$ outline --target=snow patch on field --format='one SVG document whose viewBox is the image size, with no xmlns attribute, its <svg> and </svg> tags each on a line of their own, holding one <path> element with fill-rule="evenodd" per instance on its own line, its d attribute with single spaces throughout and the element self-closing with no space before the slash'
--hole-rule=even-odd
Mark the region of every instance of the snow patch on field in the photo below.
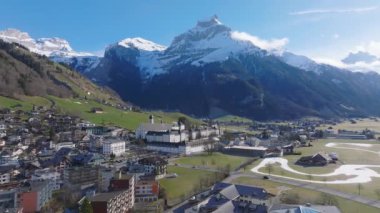
<svg viewBox="0 0 380 213">
<path fill-rule="evenodd" d="M 380 178 L 380 174 L 369 168 L 380 168 L 380 165 L 343 165 L 338 168 L 333 172 L 325 174 L 311 174 L 300 172 L 289 167 L 287 159 L 281 158 L 266 158 L 258 165 L 251 170 L 253 172 L 258 174 L 267 175 L 267 173 L 258 171 L 262 168 L 265 168 L 266 165 L 271 164 L 280 164 L 280 167 L 285 170 L 293 173 L 307 176 L 311 175 L 314 177 L 328 177 L 342 175 L 351 176 L 355 176 L 344 180 L 324 181 L 320 181 L 310 180 L 295 178 L 279 175 L 270 174 L 272 176 L 279 177 L 294 180 L 313 183 L 334 184 L 345 184 L 364 183 L 372 181 L 372 178 L 377 177 L 375 178 Z"/>
<path fill-rule="evenodd" d="M 274 158 L 266 158 L 260 162 L 260 164 L 253 168 L 251 171 L 258 174 L 267 175 L 267 173 L 258 171 L 263 168 L 264 168 L 269 164 L 280 164 L 280 167 L 285 170 L 292 173 L 307 176 L 311 175 L 314 177 L 330 177 L 334 176 L 345 175 L 350 178 L 343 180 L 323 181 L 309 180 L 290 177 L 279 175 L 271 174 L 271 176 L 294 180 L 299 181 L 312 183 L 333 184 L 349 184 L 366 183 L 372 181 L 372 178 L 380 178 L 380 174 L 370 168 L 380 168 L 380 165 L 358 165 L 352 164 L 342 165 L 331 173 L 321 174 L 311 174 L 298 171 L 291 168 L 288 164 L 288 160 L 284 158 L 278 157 Z M 328 143 L 324 146 L 329 147 L 333 147 L 339 149 L 349 149 L 368 152 L 380 154 L 376 151 L 357 148 L 353 148 L 350 146 L 365 147 L 367 148 L 372 147 L 372 144 L 356 143 Z M 341 147 L 343 146 L 349 146 L 347 147 Z"/>
<path fill-rule="evenodd" d="M 370 147 L 374 146 L 372 144 L 358 143 L 337 143 L 331 142 L 333 143 L 328 143 L 324 146 L 329 147 L 335 147 L 341 145 L 349 145 L 353 146 L 366 147 Z"/>
</svg>

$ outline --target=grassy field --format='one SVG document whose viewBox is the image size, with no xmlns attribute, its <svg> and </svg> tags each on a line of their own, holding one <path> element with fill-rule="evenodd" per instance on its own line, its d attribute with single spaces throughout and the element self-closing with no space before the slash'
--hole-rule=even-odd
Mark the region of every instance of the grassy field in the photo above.
<svg viewBox="0 0 380 213">
<path fill-rule="evenodd" d="M 154 112 L 142 112 L 124 111 L 110 106 L 106 106 L 91 100 L 86 101 L 74 99 L 65 99 L 54 97 L 45 98 L 43 97 L 33 97 L 21 96 L 18 100 L 1 96 L 0 97 L 0 107 L 25 110 L 31 110 L 33 105 L 50 107 L 52 104 L 51 100 L 55 102 L 57 108 L 66 113 L 78 116 L 97 124 L 110 124 L 133 130 L 137 128 L 140 123 L 148 122 L 149 115 L 153 114 L 157 122 L 161 121 L 170 123 L 177 121 L 179 117 L 187 117 L 192 123 L 200 125 L 203 122 L 192 118 L 181 113 L 175 112 L 172 113 L 168 112 L 152 111 Z M 99 107 L 103 109 L 105 113 L 95 114 L 89 111 L 94 107 Z"/>
<path fill-rule="evenodd" d="M 17 109 L 26 110 L 31 110 L 33 105 L 40 106 L 46 106 L 50 107 L 51 103 L 48 99 L 42 97 L 34 96 L 21 96 L 19 100 L 14 99 L 5 97 L 4 96 L 0 96 L 0 108 L 9 108 L 17 110 Z"/>
<path fill-rule="evenodd" d="M 355 119 L 356 123 L 352 123 L 349 121 L 345 121 L 336 125 L 331 126 L 334 129 L 338 130 L 339 129 L 349 130 L 354 131 L 361 131 L 365 129 L 368 129 L 380 133 L 380 120 L 378 121 L 372 119 L 366 118 L 362 118 L 364 119 Z M 329 127 L 331 127 L 328 125 L 323 125 L 325 126 L 321 126 L 320 129 L 326 129 Z"/>
<path fill-rule="evenodd" d="M 166 178 L 159 180 L 160 186 L 164 188 L 166 191 L 169 205 L 172 205 L 178 203 L 185 198 L 187 198 L 193 194 L 196 186 L 199 186 L 201 179 L 213 176 L 216 173 L 205 171 L 185 168 L 173 166 L 168 166 L 168 173 L 175 173 L 179 176 L 175 178 Z"/>
<path fill-rule="evenodd" d="M 275 175 L 279 175 L 289 177 L 301 179 L 315 181 L 328 181 L 341 180 L 345 180 L 351 177 L 352 176 L 349 177 L 345 175 L 334 176 L 322 177 L 317 176 L 309 175 L 296 174 L 285 170 L 281 168 L 279 164 L 274 164 L 276 165 L 273 165 L 272 171 L 269 173 L 267 168 L 262 168 L 258 170 L 261 172 L 269 174 L 268 175 L 273 174 Z"/>
<path fill-rule="evenodd" d="M 319 140 L 313 143 L 313 147 L 306 147 L 298 149 L 300 151 L 305 155 L 310 155 L 315 153 L 319 151 L 329 153 L 334 152 L 338 154 L 341 163 L 348 164 L 378 164 L 380 157 L 378 154 L 365 152 L 357 150 L 342 149 L 331 147 L 327 147 L 324 145 L 330 142 L 334 142 L 339 143 L 339 142 L 346 143 L 361 143 L 372 144 L 372 147 L 367 148 L 365 147 L 359 147 L 351 146 L 354 148 L 360 148 L 366 150 L 376 150 L 380 151 L 380 145 L 378 142 L 369 140 L 355 140 L 333 139 L 322 139 L 324 140 Z M 331 172 L 341 164 L 331 164 L 327 166 L 323 167 L 305 167 L 294 165 L 295 161 L 297 160 L 299 156 L 285 156 L 290 162 L 292 168 L 310 173 L 311 172 L 320 173 Z"/>
<path fill-rule="evenodd" d="M 250 158 L 229 155 L 217 152 L 216 152 L 211 155 L 206 154 L 198 155 L 193 156 L 183 157 L 175 161 L 175 163 L 182 164 L 198 166 L 204 166 L 217 169 L 218 168 L 225 168 L 228 164 L 232 170 L 238 167 L 243 163 L 247 161 Z"/>
<path fill-rule="evenodd" d="M 234 125 L 229 125 L 221 124 L 221 126 L 223 130 L 223 131 L 228 132 L 242 132 L 252 135 L 260 134 L 261 132 L 259 131 L 255 131 L 248 128 L 251 126 L 247 125 L 238 125 L 240 126 Z"/>
<path fill-rule="evenodd" d="M 363 140 L 353 140 L 331 139 L 324 139 L 313 142 L 313 147 L 308 147 L 298 148 L 297 151 L 301 151 L 303 156 L 310 155 L 320 152 L 324 152 L 328 153 L 333 152 L 337 153 L 341 162 L 336 164 L 329 164 L 328 166 L 320 167 L 305 167 L 294 164 L 300 156 L 294 155 L 284 156 L 284 158 L 288 159 L 290 167 L 296 170 L 310 174 L 320 174 L 333 172 L 337 168 L 343 163 L 346 164 L 370 164 L 378 165 L 380 158 L 379 154 L 353 150 L 340 149 L 332 147 L 325 147 L 325 144 L 330 142 L 359 143 L 365 143 L 372 144 L 372 147 L 367 148 L 365 147 L 355 147 L 372 151 L 380 151 L 380 145 L 377 141 Z M 360 194 L 373 199 L 379 199 L 378 193 L 376 193 L 376 189 L 380 189 L 380 178 L 374 178 L 372 182 L 361 184 L 362 188 Z M 324 186 L 326 186 L 349 193 L 358 194 L 358 184 L 341 184 L 339 185 L 329 184 Z M 275 165 L 272 174 L 282 175 L 301 179 L 310 180 L 310 176 L 306 175 L 301 175 L 288 172 Z M 312 177 L 312 180 L 326 181 L 333 180 L 344 180 L 350 177 L 341 175 L 339 176 L 334 176 L 326 178 L 322 177 Z M 256 161 L 250 168 L 252 168 L 257 165 L 260 161 Z M 259 171 L 266 172 L 268 171 L 264 168 L 263 168 Z M 248 169 L 246 172 L 250 172 Z M 377 171 L 379 170 L 373 169 Z"/>
<path fill-rule="evenodd" d="M 338 154 L 340 161 L 346 164 L 377 164 L 380 159 L 380 155 L 360 151 L 343 149 L 340 149 L 332 147 L 328 147 L 324 146 L 328 143 L 332 142 L 355 143 L 364 143 L 373 144 L 373 148 L 366 148 L 370 150 L 373 149 L 380 150 L 380 144 L 375 141 L 365 140 L 355 140 L 333 139 L 322 139 L 313 142 L 313 147 L 307 147 L 297 148 L 296 151 L 302 152 L 302 156 L 312 155 L 319 152 L 328 153 L 334 152 Z M 320 167 L 303 167 L 294 163 L 301 157 L 296 155 L 288 155 L 283 157 L 289 160 L 289 166 L 296 170 L 307 173 L 327 173 L 333 171 L 341 165 L 340 163 L 334 164 L 329 164 L 328 166 Z M 365 147 L 361 147 L 362 149 L 366 149 Z"/>
<path fill-rule="evenodd" d="M 247 118 L 231 115 L 225 115 L 227 116 L 223 116 L 216 119 L 214 119 L 214 121 L 221 122 L 235 122 L 248 123 L 252 123 L 252 120 Z"/>
<path fill-rule="evenodd" d="M 177 121 L 179 117 L 183 116 L 188 118 L 191 121 L 199 124 L 201 122 L 191 118 L 183 114 L 179 113 L 153 112 L 143 112 L 125 111 L 117 109 L 113 107 L 103 105 L 98 103 L 94 101 L 83 101 L 72 99 L 62 99 L 53 97 L 51 98 L 55 101 L 58 108 L 67 113 L 79 116 L 96 124 L 115 125 L 132 130 L 134 130 L 142 123 L 148 122 L 150 113 L 154 115 L 157 122 L 161 120 L 168 123 Z M 99 107 L 103 109 L 103 113 L 91 113 L 90 111 L 92 107 Z"/>
<path fill-rule="evenodd" d="M 241 184 L 252 185 L 261 187 L 265 188 L 268 192 L 279 192 L 283 188 L 289 188 L 282 193 L 295 193 L 299 195 L 300 199 L 298 203 L 301 204 L 318 202 L 319 198 L 320 200 L 321 193 L 316 191 L 305 189 L 284 184 L 276 183 L 269 180 L 254 179 L 247 177 L 241 177 L 234 180 L 233 179 L 233 183 L 237 184 Z M 368 213 L 375 213 L 380 212 L 379 209 L 339 197 L 335 197 L 338 204 L 338 206 L 343 213 L 359 213 L 363 212 Z"/>
</svg>

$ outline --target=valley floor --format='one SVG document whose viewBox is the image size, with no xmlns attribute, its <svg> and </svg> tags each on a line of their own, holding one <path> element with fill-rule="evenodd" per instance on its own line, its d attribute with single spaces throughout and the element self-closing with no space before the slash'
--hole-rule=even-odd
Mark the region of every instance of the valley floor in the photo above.
<svg viewBox="0 0 380 213">
<path fill-rule="evenodd" d="M 380 181 L 380 166 L 378 162 L 380 158 L 380 145 L 376 141 L 330 140 L 319 140 L 313 143 L 313 147 L 305 147 L 298 149 L 305 155 L 311 155 L 320 152 L 324 152 L 329 153 L 334 152 L 338 154 L 339 160 L 337 164 L 330 164 L 324 167 L 305 167 L 295 164 L 296 160 L 301 156 L 286 156 L 279 158 L 266 158 L 256 163 L 252 168 L 250 172 L 257 174 L 264 175 L 307 183 L 320 184 L 326 187 L 338 190 L 342 192 L 357 194 L 373 199 L 379 199 L 380 193 L 379 187 Z M 268 164 L 272 165 L 269 172 Z"/>
</svg>

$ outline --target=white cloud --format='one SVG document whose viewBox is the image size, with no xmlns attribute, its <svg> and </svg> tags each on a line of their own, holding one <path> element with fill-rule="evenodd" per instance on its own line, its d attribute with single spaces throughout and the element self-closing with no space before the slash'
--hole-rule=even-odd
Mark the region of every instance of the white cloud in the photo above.
<svg viewBox="0 0 380 213">
<path fill-rule="evenodd" d="M 350 13 L 359 13 L 371 11 L 375 10 L 379 7 L 375 6 L 370 7 L 353 8 L 343 9 L 315 9 L 299 11 L 288 13 L 291 15 L 304 15 L 321 14 L 331 14 Z"/>
<path fill-rule="evenodd" d="M 341 61 L 330 58 L 318 57 L 312 57 L 312 61 L 313 60 L 318 63 L 325 64 L 327 64 L 341 68 L 344 68 L 345 66 L 346 65 L 342 62 Z"/>
<path fill-rule="evenodd" d="M 314 57 L 316 58 L 311 58 L 318 63 L 331 65 L 340 68 L 350 70 L 356 72 L 365 72 L 374 71 L 380 74 L 380 60 L 375 61 L 370 63 L 363 62 L 359 62 L 352 64 L 346 64 L 339 60 L 331 59 L 332 58 Z"/>
<path fill-rule="evenodd" d="M 374 72 L 380 73 L 380 60 L 378 60 L 371 63 L 359 62 L 356 63 L 351 65 L 347 65 L 347 69 L 354 71 L 363 72 L 372 71 L 376 71 Z"/>
<path fill-rule="evenodd" d="M 374 41 L 370 41 L 370 42 L 363 44 L 360 45 L 356 47 L 356 51 L 360 51 L 367 52 L 370 54 L 374 55 L 378 57 L 380 57 L 380 42 Z"/>
<path fill-rule="evenodd" d="M 251 35 L 247 33 L 235 31 L 231 33 L 232 38 L 245 41 L 249 41 L 250 42 L 256 46 L 262 49 L 273 52 L 281 52 L 285 49 L 284 48 L 289 42 L 288 38 L 275 39 L 267 40 L 262 39 L 256 36 Z"/>
</svg>

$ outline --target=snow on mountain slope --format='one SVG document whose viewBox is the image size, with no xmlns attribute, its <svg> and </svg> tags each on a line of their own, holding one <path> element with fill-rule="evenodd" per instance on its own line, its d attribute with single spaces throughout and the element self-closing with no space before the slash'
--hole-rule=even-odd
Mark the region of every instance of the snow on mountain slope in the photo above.
<svg viewBox="0 0 380 213">
<path fill-rule="evenodd" d="M 133 48 L 146 51 L 162 51 L 166 49 L 166 47 L 155 43 L 144 39 L 139 37 L 135 38 L 128 38 L 118 42 L 118 45 L 123 46 L 127 48 Z"/>
<path fill-rule="evenodd" d="M 8 29 L 0 32 L 0 39 L 1 39 L 7 42 L 12 42 L 20 44 L 26 47 L 31 51 L 36 53 L 50 57 L 51 56 L 73 57 L 76 56 L 89 56 L 93 55 L 89 53 L 78 52 L 74 51 L 66 40 L 59 38 L 53 37 L 55 38 L 44 38 L 34 39 L 30 37 L 28 33 L 15 29 Z"/>
<path fill-rule="evenodd" d="M 105 53 L 105 57 L 116 57 L 122 60 L 128 61 L 138 67 L 139 67 L 142 76 L 146 78 L 154 75 L 163 73 L 164 71 L 162 68 L 166 61 L 160 59 L 163 55 L 163 53 L 166 47 L 147 40 L 142 38 L 128 38 L 111 45 L 106 49 Z M 102 64 L 99 65 L 102 66 Z"/>
<path fill-rule="evenodd" d="M 7 42 L 12 42 L 20 44 L 26 47 L 32 52 L 49 57 L 56 62 L 64 63 L 68 65 L 81 72 L 86 72 L 94 68 L 100 61 L 99 57 L 93 55 L 89 53 L 81 52 L 77 52 L 73 50 L 68 41 L 60 38 L 41 38 L 35 39 L 31 37 L 28 33 L 15 29 L 8 29 L 0 32 L 0 39 L 1 39 Z"/>
<path fill-rule="evenodd" d="M 59 56 L 50 56 L 50 59 L 58 63 L 63 63 L 69 66 L 75 70 L 81 73 L 89 72 L 90 71 L 96 67 L 100 62 L 101 61 L 99 57 L 95 56 L 82 56 L 68 57 L 64 57 L 57 55 Z"/>
<path fill-rule="evenodd" d="M 6 42 L 11 42 L 18 43 L 26 47 L 30 48 L 34 48 L 36 47 L 36 43 L 34 39 L 30 37 L 28 33 L 19 31 L 20 30 L 14 29 L 6 29 L 8 30 L 0 31 L 0 39 L 4 40 Z"/>
<path fill-rule="evenodd" d="M 199 21 L 195 27 L 184 33 L 174 38 L 173 42 L 165 52 L 165 54 L 172 57 L 179 54 L 181 55 L 181 60 L 177 63 L 190 63 L 197 66 L 208 63 L 227 60 L 229 57 L 233 57 L 243 53 L 256 53 L 265 54 L 265 52 L 253 44 L 250 40 L 241 38 L 234 36 L 235 32 L 220 22 L 216 16 L 214 16 L 209 19 Z"/>
<path fill-rule="evenodd" d="M 322 72 L 322 65 L 316 62 L 305 56 L 299 55 L 294 54 L 289 52 L 283 52 L 279 57 L 279 59 L 286 63 L 290 65 L 307 71 L 311 71 L 317 73 L 317 74 L 321 74 Z"/>
<path fill-rule="evenodd" d="M 167 72 L 173 66 L 184 64 L 190 64 L 196 66 L 200 66 L 206 63 L 224 61 L 232 57 L 236 57 L 243 53 L 248 54 L 254 54 L 265 55 L 271 53 L 260 48 L 254 44 L 250 38 L 245 38 L 240 36 L 236 36 L 238 32 L 234 32 L 228 27 L 224 25 L 218 20 L 215 15 L 209 19 L 199 21 L 195 27 L 180 35 L 175 37 L 169 48 L 141 38 L 128 38 L 109 46 L 106 51 L 106 55 L 114 55 L 123 60 L 123 58 L 139 67 L 143 77 L 147 78 L 159 74 Z"/>
</svg>

